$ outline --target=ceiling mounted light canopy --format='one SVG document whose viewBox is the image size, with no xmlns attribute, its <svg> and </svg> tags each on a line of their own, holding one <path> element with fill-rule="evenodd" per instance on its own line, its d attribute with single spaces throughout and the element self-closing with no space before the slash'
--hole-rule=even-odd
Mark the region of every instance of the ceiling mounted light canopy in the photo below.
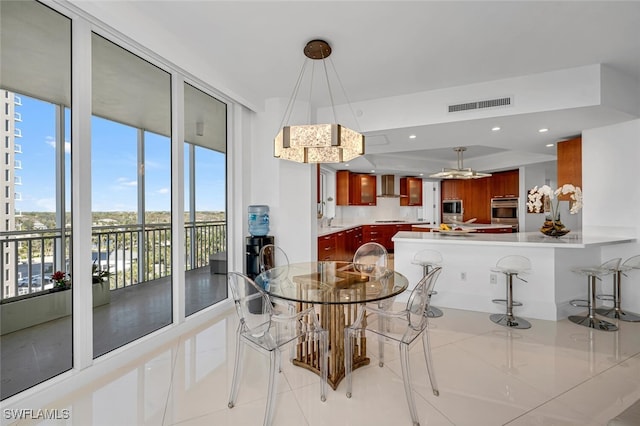
<svg viewBox="0 0 640 426">
<path fill-rule="evenodd" d="M 475 171 L 470 168 L 463 168 L 463 152 L 466 151 L 466 147 L 457 147 L 453 150 L 457 153 L 457 169 L 442 169 L 442 171 L 428 176 L 432 178 L 449 179 L 475 179 L 487 177 L 491 177 L 491 174 L 479 172 Z"/>
<path fill-rule="evenodd" d="M 331 48 L 327 42 L 322 40 L 312 40 L 304 47 L 304 54 L 309 59 L 322 61 L 323 68 L 332 108 L 334 123 L 322 124 L 287 125 L 309 61 L 305 60 L 290 100 L 286 108 L 280 131 L 274 140 L 274 157 L 302 163 L 333 163 L 346 162 L 364 154 L 364 135 L 337 123 L 332 93 L 325 60 L 331 55 Z M 333 66 L 334 73 L 341 87 L 342 85 Z M 346 94 L 343 87 L 342 89 L 346 99 Z M 351 106 L 347 100 L 350 110 Z"/>
</svg>

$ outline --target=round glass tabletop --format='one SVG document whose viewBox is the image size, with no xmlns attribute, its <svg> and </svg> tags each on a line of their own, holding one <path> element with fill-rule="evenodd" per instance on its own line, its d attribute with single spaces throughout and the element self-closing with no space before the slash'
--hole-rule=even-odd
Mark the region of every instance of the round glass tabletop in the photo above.
<svg viewBox="0 0 640 426">
<path fill-rule="evenodd" d="M 373 302 L 393 297 L 403 292 L 408 286 L 408 279 L 401 274 L 390 269 L 368 271 L 349 262 L 328 261 L 297 263 L 284 266 L 279 266 L 266 271 L 257 276 L 255 280 L 270 296 L 290 301 L 320 304 L 349 304 Z"/>
</svg>

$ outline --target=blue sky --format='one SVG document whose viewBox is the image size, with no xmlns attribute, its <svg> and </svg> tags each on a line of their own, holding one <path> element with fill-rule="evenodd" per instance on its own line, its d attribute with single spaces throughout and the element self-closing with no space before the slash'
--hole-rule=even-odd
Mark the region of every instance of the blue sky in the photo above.
<svg viewBox="0 0 640 426">
<path fill-rule="evenodd" d="M 137 211 L 137 163 L 136 152 L 137 136 L 136 129 L 96 117 L 92 121 L 92 211 Z M 16 123 L 22 134 L 22 138 L 16 138 L 16 143 L 21 145 L 23 151 L 14 158 L 22 163 L 22 169 L 15 171 L 23 183 L 15 189 L 22 194 L 22 201 L 16 201 L 16 209 L 24 212 L 37 211 L 55 211 L 56 190 L 55 185 L 55 109 L 53 105 L 20 95 L 23 104 L 15 109 L 22 115 L 22 122 Z M 147 132 L 145 136 L 146 211 L 166 211 L 170 210 L 171 192 L 170 142 L 169 138 Z M 196 211 L 225 211 L 225 154 L 198 147 L 196 151 Z M 71 148 L 69 115 L 67 110 L 65 151 L 67 166 L 69 170 Z M 185 194 L 185 204 L 189 200 Z M 71 204 L 68 198 L 67 207 Z"/>
</svg>

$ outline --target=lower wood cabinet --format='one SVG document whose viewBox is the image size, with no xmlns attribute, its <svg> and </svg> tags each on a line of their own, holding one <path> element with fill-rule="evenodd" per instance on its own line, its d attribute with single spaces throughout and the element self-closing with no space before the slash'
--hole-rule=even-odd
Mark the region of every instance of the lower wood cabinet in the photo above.
<svg viewBox="0 0 640 426">
<path fill-rule="evenodd" d="M 393 237 L 397 232 L 404 231 L 412 231 L 412 225 L 408 224 L 384 224 L 379 225 L 364 225 L 349 229 L 318 237 L 318 260 L 351 261 L 356 250 L 363 244 L 369 242 L 376 242 L 384 246 L 389 252 L 393 252 L 394 248 Z"/>
<path fill-rule="evenodd" d="M 330 234 L 324 236 L 318 237 L 318 260 L 322 261 L 327 260 L 334 260 L 336 252 L 336 241 L 335 234 Z"/>
</svg>

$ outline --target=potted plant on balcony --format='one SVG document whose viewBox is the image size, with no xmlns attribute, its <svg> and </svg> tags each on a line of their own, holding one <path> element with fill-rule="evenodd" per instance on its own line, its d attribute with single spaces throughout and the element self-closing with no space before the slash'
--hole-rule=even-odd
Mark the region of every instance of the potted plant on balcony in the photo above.
<svg viewBox="0 0 640 426">
<path fill-rule="evenodd" d="M 51 276 L 51 280 L 54 284 L 52 291 L 60 291 L 65 290 L 71 287 L 71 282 L 68 278 L 66 273 L 62 271 L 55 271 Z"/>
<path fill-rule="evenodd" d="M 93 307 L 105 304 L 110 303 L 110 286 L 109 279 L 113 274 L 108 270 L 103 270 L 94 262 L 92 265 L 92 273 L 93 295 Z"/>
</svg>

